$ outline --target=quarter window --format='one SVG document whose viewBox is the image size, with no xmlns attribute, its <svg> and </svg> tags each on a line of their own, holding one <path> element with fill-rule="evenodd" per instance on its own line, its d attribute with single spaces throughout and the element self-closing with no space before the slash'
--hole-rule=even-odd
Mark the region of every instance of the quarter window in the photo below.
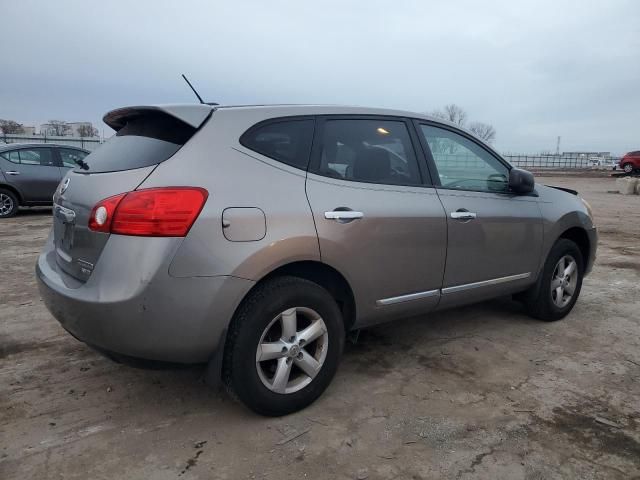
<svg viewBox="0 0 640 480">
<path fill-rule="evenodd" d="M 461 135 L 449 130 L 421 124 L 421 131 L 430 149 L 436 166 L 442 187 L 447 188 L 466 190 L 496 192 L 508 192 L 508 168 L 496 158 L 477 144 Z"/>
<path fill-rule="evenodd" d="M 0 154 L 3 158 L 13 163 L 19 164 L 20 162 L 19 154 L 17 150 L 13 150 L 15 151 L 4 152 Z"/>
<path fill-rule="evenodd" d="M 62 162 L 64 167 L 74 168 L 80 165 L 78 162 L 83 160 L 88 154 L 80 150 L 61 148 L 60 147 L 59 151 Z"/>
<path fill-rule="evenodd" d="M 307 170 L 313 135 L 314 120 L 308 119 L 277 121 L 248 130 L 240 139 L 240 143 L 250 149 L 280 162 L 302 169 Z"/>
<path fill-rule="evenodd" d="M 327 120 L 324 125 L 321 143 L 321 155 L 318 173 L 325 176 L 353 181 L 399 185 L 417 185 L 422 183 L 417 162 L 406 124 L 401 121 L 395 121 L 368 119 L 345 119 L 343 120 Z"/>
</svg>

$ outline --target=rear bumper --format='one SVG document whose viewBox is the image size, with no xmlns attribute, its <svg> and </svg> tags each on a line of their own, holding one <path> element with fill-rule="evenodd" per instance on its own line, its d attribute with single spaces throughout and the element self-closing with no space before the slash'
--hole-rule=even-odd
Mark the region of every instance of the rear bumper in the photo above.
<svg viewBox="0 0 640 480">
<path fill-rule="evenodd" d="M 208 361 L 219 346 L 229 322 L 238 304 L 253 285 L 251 281 L 230 276 L 175 278 L 168 275 L 168 268 L 176 246 L 176 239 L 168 239 L 120 237 L 114 235 L 109 240 L 89 280 L 81 284 L 60 270 L 56 264 L 54 247 L 50 238 L 38 259 L 36 271 L 40 293 L 47 308 L 66 330 L 79 340 L 103 350 L 141 359 L 180 363 L 195 363 Z"/>
</svg>

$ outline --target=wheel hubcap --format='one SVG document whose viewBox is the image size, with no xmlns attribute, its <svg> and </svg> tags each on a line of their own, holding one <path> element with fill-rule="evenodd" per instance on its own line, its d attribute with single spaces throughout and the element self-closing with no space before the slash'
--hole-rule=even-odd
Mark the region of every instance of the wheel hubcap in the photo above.
<svg viewBox="0 0 640 480">
<path fill-rule="evenodd" d="M 13 210 L 14 206 L 12 198 L 5 194 L 0 194 L 0 215 L 7 215 Z"/>
<path fill-rule="evenodd" d="M 263 384 L 270 390 L 276 393 L 285 394 L 293 393 L 300 390 L 309 384 L 319 373 L 326 359 L 328 344 L 328 333 L 325 323 L 318 313 L 307 307 L 295 307 L 283 311 L 272 320 L 262 334 L 256 353 L 256 369 Z"/>
<path fill-rule="evenodd" d="M 574 294 L 578 279 L 577 263 L 571 255 L 565 255 L 557 263 L 552 276 L 551 287 L 551 297 L 553 302 L 557 307 L 562 308 L 566 307 L 570 302 Z"/>
<path fill-rule="evenodd" d="M 628 164 L 624 166 L 624 170 L 626 173 L 630 173 L 631 172 L 633 168 L 632 165 Z"/>
</svg>

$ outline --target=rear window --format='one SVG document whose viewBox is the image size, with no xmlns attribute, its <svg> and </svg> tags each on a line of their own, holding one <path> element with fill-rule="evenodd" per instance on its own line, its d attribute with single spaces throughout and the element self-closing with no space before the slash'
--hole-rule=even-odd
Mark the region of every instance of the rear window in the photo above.
<svg viewBox="0 0 640 480">
<path fill-rule="evenodd" d="M 176 153 L 195 133 L 195 128 L 169 115 L 157 114 L 135 116 L 128 119 L 126 125 L 122 128 L 102 146 L 79 162 L 75 168 L 75 172 L 86 173 L 102 173 L 135 169 L 158 164 L 166 160 Z"/>
<path fill-rule="evenodd" d="M 299 119 L 295 120 L 271 121 L 265 124 L 259 124 L 251 128 L 240 138 L 240 143 L 250 149 L 280 162 L 305 170 L 307 169 L 313 136 L 314 120 L 310 119 Z"/>
</svg>

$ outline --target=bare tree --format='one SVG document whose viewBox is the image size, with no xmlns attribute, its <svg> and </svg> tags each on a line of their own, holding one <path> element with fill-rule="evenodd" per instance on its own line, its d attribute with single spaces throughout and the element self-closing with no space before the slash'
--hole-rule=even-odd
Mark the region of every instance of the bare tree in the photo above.
<svg viewBox="0 0 640 480">
<path fill-rule="evenodd" d="M 24 133 L 23 125 L 16 122 L 12 120 L 6 120 L 0 119 L 0 131 L 5 134 L 20 134 Z"/>
<path fill-rule="evenodd" d="M 65 121 L 55 120 L 49 120 L 48 124 L 48 129 L 52 131 L 53 135 L 58 136 L 63 136 L 71 130 L 71 128 Z"/>
<path fill-rule="evenodd" d="M 432 112 L 432 116 L 439 119 L 443 119 L 451 122 L 455 124 L 460 126 L 464 126 L 466 122 L 467 118 L 467 113 L 460 107 L 455 104 L 447 104 L 443 110 L 437 110 Z"/>
<path fill-rule="evenodd" d="M 495 138 L 496 133 L 495 129 L 492 125 L 480 122 L 474 122 L 469 125 L 469 130 L 475 134 L 475 135 L 490 144 Z"/>
<path fill-rule="evenodd" d="M 93 125 L 89 123 L 87 124 L 83 124 L 78 127 L 78 135 L 81 137 L 94 137 L 98 136 L 98 129 L 94 127 L 93 126 Z"/>
</svg>

